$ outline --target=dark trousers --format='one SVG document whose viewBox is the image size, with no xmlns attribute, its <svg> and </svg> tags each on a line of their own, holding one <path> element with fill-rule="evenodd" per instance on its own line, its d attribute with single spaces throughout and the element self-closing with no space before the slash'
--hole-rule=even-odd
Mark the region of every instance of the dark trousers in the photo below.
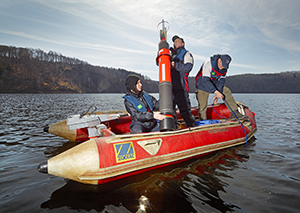
<svg viewBox="0 0 300 213">
<path fill-rule="evenodd" d="M 196 126 L 195 123 L 195 119 L 192 113 L 191 112 L 191 106 L 188 92 L 187 92 L 183 90 L 174 90 L 173 93 L 173 106 L 174 110 L 177 104 L 178 107 L 180 112 L 181 117 L 183 118 L 185 122 L 187 127 L 192 127 Z M 177 124 L 177 120 L 175 118 L 176 122 Z"/>
<path fill-rule="evenodd" d="M 152 132 L 160 131 L 159 128 L 159 126 L 157 125 L 152 128 L 153 129 L 145 127 L 142 123 L 137 121 L 137 122 L 130 123 L 132 124 L 130 126 L 131 134 L 137 133 Z"/>
<path fill-rule="evenodd" d="M 198 102 L 199 110 L 199 114 L 200 120 L 206 120 L 207 118 L 207 108 L 208 98 L 210 93 L 202 90 L 197 89 L 196 93 L 196 97 Z M 237 111 L 238 109 L 235 99 L 234 99 L 230 90 L 230 89 L 225 86 L 223 88 L 223 93 L 226 101 L 233 111 Z"/>
</svg>

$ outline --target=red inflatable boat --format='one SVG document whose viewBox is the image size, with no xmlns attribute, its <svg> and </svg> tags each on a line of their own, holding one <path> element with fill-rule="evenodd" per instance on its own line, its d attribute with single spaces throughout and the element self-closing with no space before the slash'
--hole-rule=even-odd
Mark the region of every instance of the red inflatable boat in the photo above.
<svg viewBox="0 0 300 213">
<path fill-rule="evenodd" d="M 131 121 L 130 117 L 123 112 L 119 114 L 118 119 L 102 122 L 101 125 L 106 124 L 107 128 L 102 128 L 102 137 L 96 137 L 80 144 L 54 157 L 39 165 L 38 170 L 43 173 L 46 173 L 89 184 L 100 184 L 140 173 L 149 170 L 169 165 L 212 152 L 245 143 L 254 135 L 257 129 L 255 118 L 255 114 L 250 111 L 248 107 L 239 102 L 238 106 L 240 111 L 247 115 L 248 119 L 241 121 L 233 121 L 229 119 L 231 113 L 224 104 L 208 108 L 207 114 L 209 119 L 218 119 L 218 123 L 201 125 L 190 128 L 186 128 L 183 123 L 179 125 L 179 129 L 175 131 L 157 132 L 134 134 L 128 134 Z M 77 132 L 77 140 L 88 137 L 84 128 Z M 198 112 L 197 107 L 192 110 L 194 114 Z M 117 112 L 104 112 L 105 115 L 116 113 Z M 182 122 L 179 117 L 178 123 Z"/>
</svg>

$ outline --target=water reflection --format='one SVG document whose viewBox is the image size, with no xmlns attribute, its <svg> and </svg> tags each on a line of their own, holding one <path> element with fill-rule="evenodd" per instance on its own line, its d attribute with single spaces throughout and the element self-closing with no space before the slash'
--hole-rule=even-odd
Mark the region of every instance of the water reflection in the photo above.
<svg viewBox="0 0 300 213">
<path fill-rule="evenodd" d="M 98 212 L 113 210 L 110 208 L 116 208 L 119 210 L 133 212 L 182 212 L 217 211 L 223 212 L 240 210 L 239 205 L 232 203 L 227 203 L 220 194 L 226 193 L 226 187 L 228 187 L 227 178 L 232 179 L 229 172 L 239 168 L 241 164 L 249 159 L 249 149 L 256 144 L 252 143 L 255 139 L 254 137 L 248 144 L 213 153 L 211 155 L 191 160 L 172 166 L 145 173 L 113 182 L 97 186 L 93 185 L 88 185 L 72 181 L 69 181 L 62 187 L 53 192 L 49 200 L 41 204 L 41 209 L 58 209 L 64 207 L 76 210 L 80 209 L 88 211 L 94 210 Z"/>
<path fill-rule="evenodd" d="M 146 196 L 142 195 L 139 199 L 139 208 L 137 212 L 138 213 L 142 213 L 147 212 L 147 210 L 150 205 L 149 200 Z"/>
<path fill-rule="evenodd" d="M 79 144 L 80 143 L 75 142 L 67 141 L 65 142 L 63 142 L 62 145 L 57 146 L 47 147 L 47 148 L 44 152 L 44 153 L 47 158 L 51 158 L 65 151 L 66 151 Z"/>
</svg>

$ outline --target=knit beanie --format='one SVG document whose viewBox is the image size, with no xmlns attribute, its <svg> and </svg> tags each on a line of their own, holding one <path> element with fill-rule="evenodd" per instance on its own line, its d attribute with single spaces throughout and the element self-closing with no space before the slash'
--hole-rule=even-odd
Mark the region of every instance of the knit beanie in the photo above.
<svg viewBox="0 0 300 213">
<path fill-rule="evenodd" d="M 132 74 L 131 74 L 127 76 L 125 80 L 125 84 L 127 91 L 129 91 L 134 90 L 132 91 L 136 92 L 136 85 L 138 80 L 140 79 L 139 76 Z"/>
</svg>

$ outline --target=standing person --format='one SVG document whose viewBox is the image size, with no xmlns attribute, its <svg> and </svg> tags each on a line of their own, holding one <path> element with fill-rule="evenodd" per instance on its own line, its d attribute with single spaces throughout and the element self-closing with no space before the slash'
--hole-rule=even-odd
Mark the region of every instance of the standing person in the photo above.
<svg viewBox="0 0 300 213">
<path fill-rule="evenodd" d="M 183 39 L 176 35 L 172 39 L 174 44 L 174 48 L 175 49 L 171 48 L 171 75 L 172 81 L 173 103 L 174 110 L 177 104 L 179 109 L 181 117 L 183 118 L 185 122 L 187 127 L 192 127 L 196 126 L 195 122 L 195 118 L 191 112 L 191 106 L 188 91 L 189 93 L 188 76 L 193 67 L 193 57 L 191 53 L 184 48 L 185 43 Z"/>
<path fill-rule="evenodd" d="M 199 114 L 200 120 L 206 120 L 207 118 L 206 113 L 207 109 L 207 105 L 209 93 L 214 93 L 215 95 L 213 98 L 215 105 L 219 99 L 225 99 L 225 100 L 238 118 L 241 119 L 245 118 L 245 116 L 238 112 L 238 108 L 236 102 L 233 97 L 231 91 L 225 85 L 225 80 L 226 74 L 229 68 L 229 65 L 231 61 L 231 57 L 227 54 L 223 55 L 218 54 L 210 57 L 210 59 L 204 62 L 201 67 L 196 77 L 195 81 L 197 90 L 196 95 L 198 101 L 199 109 Z M 234 115 L 231 113 L 231 119 L 234 119 Z"/>
<path fill-rule="evenodd" d="M 160 114 L 160 112 L 153 112 L 153 110 L 159 109 L 159 102 L 152 96 L 146 93 L 142 88 L 142 84 L 139 76 L 130 74 L 132 75 L 128 75 L 125 81 L 126 91 L 126 95 L 122 98 L 126 99 L 124 101 L 125 107 L 127 111 L 131 116 L 132 120 L 130 127 L 131 133 L 137 133 L 148 132 L 159 131 L 159 127 L 156 119 L 161 120 L 165 119 L 165 115 Z"/>
</svg>

